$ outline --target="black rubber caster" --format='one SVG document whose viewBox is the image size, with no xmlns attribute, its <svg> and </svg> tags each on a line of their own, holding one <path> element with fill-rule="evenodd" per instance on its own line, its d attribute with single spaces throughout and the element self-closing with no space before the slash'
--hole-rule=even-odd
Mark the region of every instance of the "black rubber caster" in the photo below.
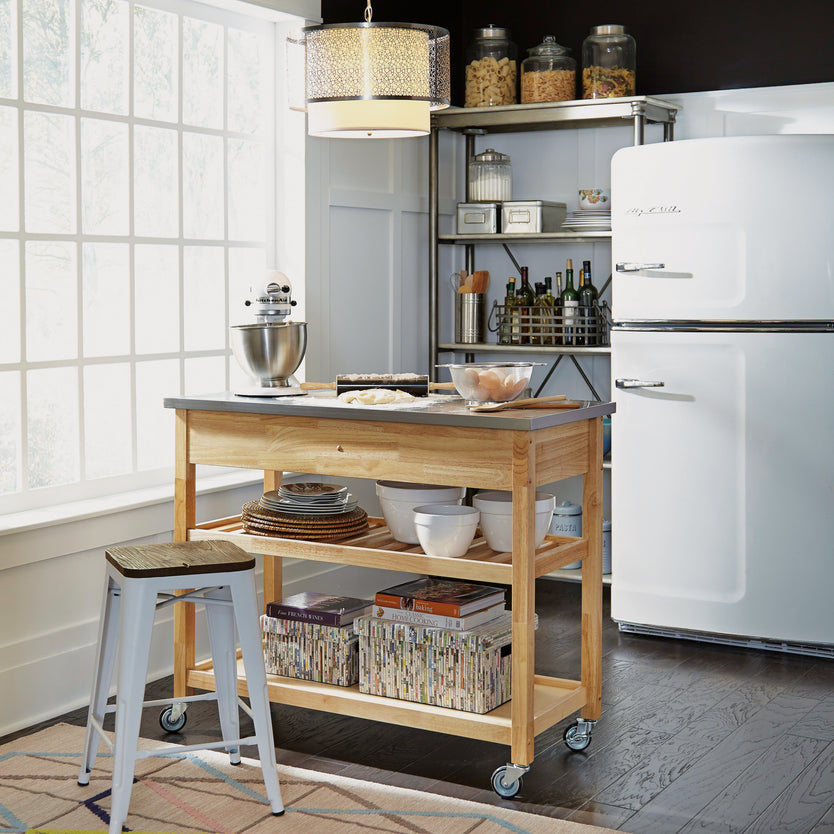
<svg viewBox="0 0 834 834">
<path fill-rule="evenodd" d="M 162 729 L 167 733 L 178 733 L 183 729 L 187 721 L 187 712 L 183 711 L 178 718 L 173 719 L 173 707 L 166 707 L 161 712 L 159 718 L 159 723 Z"/>
</svg>

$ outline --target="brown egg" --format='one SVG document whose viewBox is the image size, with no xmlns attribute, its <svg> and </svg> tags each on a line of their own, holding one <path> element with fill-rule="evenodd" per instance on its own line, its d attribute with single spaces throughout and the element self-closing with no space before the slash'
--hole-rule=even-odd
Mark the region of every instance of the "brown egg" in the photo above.
<svg viewBox="0 0 834 834">
<path fill-rule="evenodd" d="M 482 372 L 480 375 L 480 385 L 484 387 L 487 391 L 490 399 L 496 401 L 500 401 L 505 397 L 504 376 L 498 369 L 491 369 Z"/>
</svg>

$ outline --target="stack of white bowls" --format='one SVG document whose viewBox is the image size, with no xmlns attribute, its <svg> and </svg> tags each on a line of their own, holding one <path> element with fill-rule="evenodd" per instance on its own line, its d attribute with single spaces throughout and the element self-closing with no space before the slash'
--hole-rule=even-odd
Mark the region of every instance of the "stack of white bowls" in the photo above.
<svg viewBox="0 0 834 834">
<path fill-rule="evenodd" d="M 508 491 L 486 491 L 477 493 L 473 499 L 473 506 L 479 510 L 481 529 L 490 548 L 500 552 L 512 552 L 513 539 L 512 522 L 513 516 L 512 493 Z M 555 496 L 545 492 L 537 492 L 535 504 L 535 546 L 539 547 L 543 542 L 550 526 L 556 502 Z"/>
<path fill-rule="evenodd" d="M 432 504 L 460 505 L 465 493 L 465 487 L 453 487 L 390 481 L 377 481 L 376 492 L 379 499 L 383 517 L 394 539 L 403 543 L 418 544 L 419 540 L 415 526 L 413 509 L 418 506 Z"/>
</svg>

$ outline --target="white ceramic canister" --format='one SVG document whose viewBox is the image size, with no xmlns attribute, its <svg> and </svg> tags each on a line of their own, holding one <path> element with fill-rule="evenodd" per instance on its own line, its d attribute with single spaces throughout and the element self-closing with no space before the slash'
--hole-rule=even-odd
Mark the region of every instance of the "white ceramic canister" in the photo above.
<svg viewBox="0 0 834 834">
<path fill-rule="evenodd" d="M 611 551 L 611 520 L 603 520 L 602 547 L 602 572 L 604 575 L 611 574 L 612 570 Z"/>
<path fill-rule="evenodd" d="M 576 537 L 582 537 L 582 507 L 566 500 L 557 503 L 554 509 L 554 513 L 549 532 L 554 535 Z M 562 569 L 577 569 L 581 567 L 581 561 L 577 561 L 563 567 Z"/>
</svg>

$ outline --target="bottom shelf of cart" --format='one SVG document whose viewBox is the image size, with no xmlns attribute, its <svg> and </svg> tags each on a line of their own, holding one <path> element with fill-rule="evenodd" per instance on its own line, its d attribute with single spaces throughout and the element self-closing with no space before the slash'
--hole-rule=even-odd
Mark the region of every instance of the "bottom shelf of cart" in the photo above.
<svg viewBox="0 0 834 834">
<path fill-rule="evenodd" d="M 345 687 L 267 674 L 269 700 L 273 702 L 434 731 L 508 745 L 512 744 L 512 701 L 508 702 L 485 714 L 480 714 L 361 693 L 357 685 Z M 535 675 L 534 683 L 533 733 L 537 735 L 583 707 L 588 699 L 582 682 Z M 198 689 L 215 690 L 212 665 L 208 662 L 188 671 L 186 685 Z M 245 697 L 248 693 L 240 660 L 238 666 L 239 694 Z"/>
</svg>

